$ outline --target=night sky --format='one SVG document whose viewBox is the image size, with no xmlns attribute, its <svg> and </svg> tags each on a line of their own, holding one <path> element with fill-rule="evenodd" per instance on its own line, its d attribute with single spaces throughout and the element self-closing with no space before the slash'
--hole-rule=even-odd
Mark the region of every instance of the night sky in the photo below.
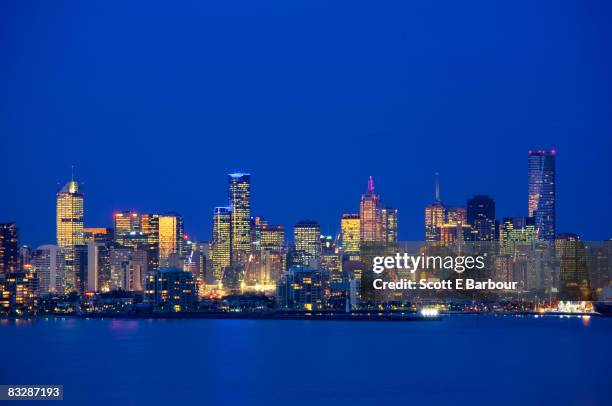
<svg viewBox="0 0 612 406">
<path fill-rule="evenodd" d="M 69 178 L 72 163 L 85 192 L 85 226 L 110 226 L 113 209 L 133 209 L 150 212 L 177 211 L 184 215 L 186 232 L 195 240 L 210 240 L 213 207 L 227 205 L 227 173 L 238 170 L 252 173 L 252 211 L 288 228 L 301 219 L 317 219 L 326 233 L 336 233 L 342 213 L 356 212 L 370 174 L 386 203 L 399 209 L 400 239 L 423 239 L 423 207 L 434 198 L 433 173 L 439 170 L 443 202 L 462 205 L 472 194 L 489 194 L 497 200 L 497 217 L 527 215 L 527 150 L 557 148 L 558 186 L 557 232 L 576 232 L 586 239 L 612 238 L 611 192 L 612 102 L 612 3 L 605 1 L 435 1 L 259 2 L 248 1 L 194 2 L 12 1 L 0 3 L 0 125 L 1 177 L 0 222 L 18 221 L 23 243 L 37 245 L 55 241 L 55 193 Z"/>
</svg>

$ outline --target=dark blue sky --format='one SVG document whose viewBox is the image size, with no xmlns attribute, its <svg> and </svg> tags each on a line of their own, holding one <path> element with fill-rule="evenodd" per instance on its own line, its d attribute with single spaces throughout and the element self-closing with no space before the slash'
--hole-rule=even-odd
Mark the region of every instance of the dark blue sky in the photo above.
<svg viewBox="0 0 612 406">
<path fill-rule="evenodd" d="M 287 227 L 304 218 L 318 219 L 327 233 L 336 231 L 341 212 L 355 212 L 370 173 L 385 202 L 400 209 L 400 238 L 423 238 L 423 206 L 433 198 L 433 172 L 441 172 L 443 201 L 460 205 L 473 193 L 488 193 L 497 200 L 498 217 L 527 214 L 527 149 L 558 149 L 558 231 L 578 232 L 587 240 L 612 237 L 610 140 L 612 135 L 612 5 L 607 1 L 487 2 L 289 1 L 268 2 L 234 1 L 212 2 L 92 2 L 4 1 L 0 6 L 0 150 L 2 154 L 0 221 L 18 221 L 24 242 L 35 245 L 54 241 L 55 192 L 70 177 L 70 165 L 75 163 L 77 178 L 85 183 L 86 226 L 110 226 L 112 210 L 129 208 L 154 212 L 173 210 L 184 214 L 187 231 L 198 240 L 210 239 L 212 207 L 227 204 L 226 173 L 237 169 L 252 172 L 253 211 Z"/>
</svg>

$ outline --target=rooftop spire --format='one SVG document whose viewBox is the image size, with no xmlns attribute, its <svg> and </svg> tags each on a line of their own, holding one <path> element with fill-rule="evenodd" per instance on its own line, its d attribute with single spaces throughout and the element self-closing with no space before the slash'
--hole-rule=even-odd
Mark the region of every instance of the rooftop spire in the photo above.
<svg viewBox="0 0 612 406">
<path fill-rule="evenodd" d="M 439 178 L 439 174 L 437 171 L 435 174 L 435 200 L 436 202 L 440 202 L 440 189 Z"/>
<path fill-rule="evenodd" d="M 374 191 L 374 187 L 373 180 L 372 176 L 369 176 L 368 185 L 368 192 L 373 193 Z"/>
</svg>

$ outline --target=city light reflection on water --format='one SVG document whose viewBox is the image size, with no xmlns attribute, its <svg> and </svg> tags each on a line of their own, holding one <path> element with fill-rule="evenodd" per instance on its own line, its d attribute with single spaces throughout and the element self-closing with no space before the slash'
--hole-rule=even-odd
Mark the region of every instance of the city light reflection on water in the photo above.
<svg viewBox="0 0 612 406">
<path fill-rule="evenodd" d="M 176 391 L 182 392 L 179 404 L 200 403 L 201 389 L 206 391 L 207 404 L 256 404 L 269 402 L 268 382 L 274 382 L 278 398 L 291 398 L 298 389 L 309 402 L 295 404 L 325 403 L 332 396 L 337 405 L 364 405 L 378 402 L 408 404 L 474 404 L 477 395 L 478 404 L 518 404 L 528 398 L 530 404 L 605 404 L 609 378 L 607 361 L 612 355 L 609 339 L 612 335 L 612 319 L 593 316 L 543 316 L 449 315 L 439 322 L 375 322 L 279 321 L 176 319 L 117 319 L 41 318 L 27 321 L 0 320 L 0 345 L 11 350 L 2 355 L 10 370 L 0 367 L 0 377 L 19 383 L 50 382 L 64 384 L 67 404 L 177 404 Z M 540 379 L 523 381 L 508 392 L 508 381 L 500 379 L 495 371 L 515 377 L 534 370 Z M 420 390 L 406 390 L 405 365 L 412 365 L 419 373 L 411 375 L 411 384 Z M 478 394 L 463 380 L 457 380 L 458 375 L 479 381 Z M 169 365 L 180 374 L 148 373 L 159 370 L 160 365 Z M 430 378 L 442 369 L 453 379 L 440 377 L 433 385 Z M 313 385 L 309 383 L 314 375 L 334 385 Z M 372 377 L 371 371 L 387 371 L 383 379 Z M 289 353 L 293 364 L 285 368 L 276 368 L 287 361 Z M 101 382 L 114 390 L 100 391 Z M 125 367 L 109 360 L 125 360 Z M 495 361 L 495 369 L 481 367 Z M 320 368 L 325 362 L 338 368 Z M 377 343 L 386 339 L 384 351 Z M 367 357 L 356 356 L 365 349 Z M 561 375 L 550 372 L 564 370 Z"/>
</svg>

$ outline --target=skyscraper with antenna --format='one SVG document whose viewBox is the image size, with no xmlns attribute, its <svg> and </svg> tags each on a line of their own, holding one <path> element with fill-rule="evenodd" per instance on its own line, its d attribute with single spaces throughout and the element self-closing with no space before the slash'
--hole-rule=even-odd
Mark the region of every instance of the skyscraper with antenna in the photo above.
<svg viewBox="0 0 612 406">
<path fill-rule="evenodd" d="M 367 191 L 362 195 L 360 203 L 360 238 L 361 242 L 371 242 L 382 241 L 382 221 L 380 207 L 380 196 L 375 193 L 373 179 L 370 175 L 368 182 Z"/>
<path fill-rule="evenodd" d="M 84 205 L 84 196 L 80 189 L 78 182 L 74 178 L 74 165 L 71 168 L 71 180 L 63 186 L 57 194 L 56 199 L 56 231 L 57 245 L 64 254 L 66 262 L 66 268 L 65 277 L 63 282 L 64 292 L 70 292 L 76 290 L 75 246 L 84 244 L 83 231 Z"/>
</svg>

